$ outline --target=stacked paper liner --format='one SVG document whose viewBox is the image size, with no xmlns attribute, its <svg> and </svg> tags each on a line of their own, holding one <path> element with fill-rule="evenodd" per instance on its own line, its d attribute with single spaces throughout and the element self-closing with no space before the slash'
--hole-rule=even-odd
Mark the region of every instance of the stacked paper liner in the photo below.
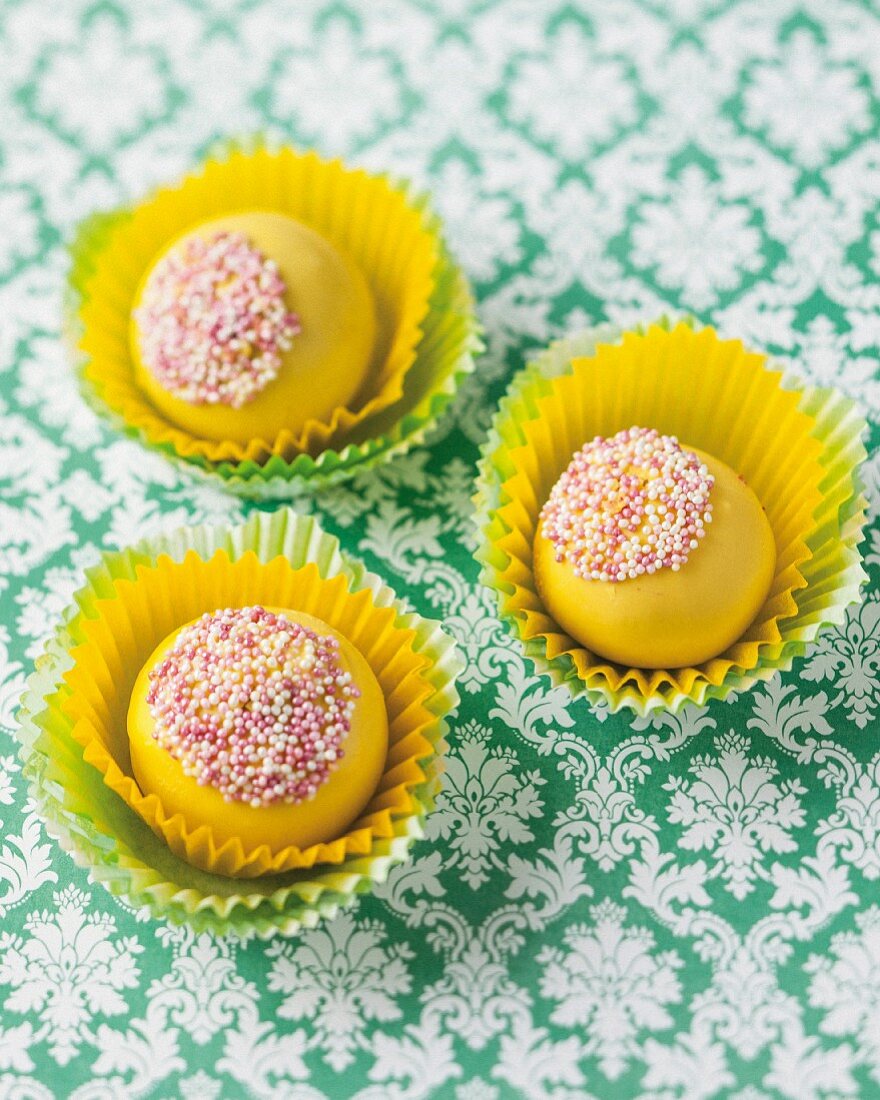
<svg viewBox="0 0 880 1100">
<path fill-rule="evenodd" d="M 445 248 L 437 219 L 428 210 L 426 200 L 383 176 L 375 176 L 288 149 L 272 152 L 259 145 L 249 150 L 236 149 L 208 162 L 179 186 L 162 189 L 140 204 L 86 220 L 73 241 L 65 324 L 84 393 L 96 409 L 128 434 L 197 470 L 222 477 L 228 489 L 254 498 L 290 495 L 290 480 L 335 482 L 417 443 L 447 405 L 480 346 L 469 287 Z M 245 208 L 279 211 L 306 223 L 354 259 L 370 283 L 380 322 L 379 348 L 370 384 L 355 408 L 337 408 L 326 423 L 311 421 L 297 435 L 285 430 L 273 439 L 254 439 L 247 445 L 198 439 L 160 416 L 136 383 L 129 347 L 131 307 L 142 275 L 154 257 L 181 232 L 200 221 Z"/>
<path fill-rule="evenodd" d="M 58 842 L 111 891 L 157 916 L 201 930 L 288 934 L 330 915 L 385 878 L 391 866 L 405 859 L 439 790 L 446 716 L 459 702 L 454 683 L 461 664 L 455 646 L 438 624 L 414 614 L 376 577 L 340 552 L 337 542 L 310 520 L 285 509 L 269 516 L 257 512 L 247 524 L 234 529 L 189 528 L 106 557 L 94 568 L 30 678 L 20 714 L 21 754 L 30 791 Z M 301 850 L 289 848 L 273 857 L 266 847 L 244 852 L 239 841 L 216 846 L 209 830 L 165 814 L 158 798 L 142 796 L 131 778 L 124 718 L 132 682 L 145 658 L 173 626 L 220 606 L 240 606 L 259 602 L 292 603 L 309 613 L 322 615 L 358 645 L 384 687 L 389 717 L 390 745 L 384 776 L 363 814 L 337 843 Z"/>
<path fill-rule="evenodd" d="M 843 622 L 847 605 L 858 600 L 864 576 L 858 549 L 867 508 L 856 470 L 865 453 L 860 438 L 865 427 L 852 402 L 834 391 L 803 387 L 733 341 L 721 341 L 712 330 L 662 323 L 627 335 L 607 325 L 553 345 L 513 380 L 483 450 L 476 498 L 483 580 L 496 594 L 499 611 L 539 670 L 594 702 L 605 701 L 612 711 L 628 706 L 640 713 L 728 696 L 791 666 L 824 625 Z M 620 667 L 591 653 L 562 631 L 548 614 L 537 593 L 532 572 L 532 546 L 541 507 L 576 449 L 598 434 L 607 436 L 632 425 L 652 427 L 716 456 L 740 473 L 759 497 L 773 528 L 777 549 L 777 568 L 768 598 L 749 630 L 726 652 L 698 667 L 654 671 Z"/>
</svg>

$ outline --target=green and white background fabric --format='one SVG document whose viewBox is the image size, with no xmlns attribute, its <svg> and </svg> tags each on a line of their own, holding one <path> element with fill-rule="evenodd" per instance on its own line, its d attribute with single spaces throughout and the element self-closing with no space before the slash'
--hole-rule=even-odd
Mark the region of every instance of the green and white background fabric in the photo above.
<svg viewBox="0 0 880 1100">
<path fill-rule="evenodd" d="M 791 364 L 808 379 L 856 395 L 870 416 L 880 415 L 880 224 L 878 220 L 880 11 L 856 0 L 630 0 L 566 4 L 556 0 L 137 0 L 3 0 L 0 6 L 0 805 L 0 1097 L 378 1098 L 775 1097 L 880 1097 L 880 429 L 873 429 L 864 474 L 874 511 L 865 553 L 872 582 L 862 605 L 787 675 L 733 702 L 642 721 L 591 710 L 533 675 L 478 586 L 469 503 L 479 443 L 510 374 L 546 340 L 606 318 L 624 324 L 686 310 Z M 295 500 L 426 614 L 445 619 L 467 656 L 443 797 L 414 859 L 354 910 L 291 941 L 233 943 L 150 922 L 95 887 L 46 836 L 21 783 L 12 728 L 30 662 L 98 551 L 189 522 L 237 522 L 249 507 L 112 434 L 81 403 L 58 336 L 66 237 L 78 219 L 180 174 L 219 138 L 257 130 L 406 176 L 430 190 L 479 298 L 489 351 L 429 446 L 315 500 Z"/>
</svg>

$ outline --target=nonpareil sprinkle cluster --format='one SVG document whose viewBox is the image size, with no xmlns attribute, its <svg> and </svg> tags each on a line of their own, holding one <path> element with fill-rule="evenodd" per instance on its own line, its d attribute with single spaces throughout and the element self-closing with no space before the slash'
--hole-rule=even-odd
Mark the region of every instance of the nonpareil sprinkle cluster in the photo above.
<svg viewBox="0 0 880 1100">
<path fill-rule="evenodd" d="M 140 308 L 136 312 L 142 361 L 163 387 L 178 398 L 196 405 L 221 403 L 237 408 L 252 400 L 279 373 L 283 355 L 301 328 L 297 317 L 284 305 L 285 284 L 275 263 L 251 245 L 242 233 L 220 232 L 206 238 L 194 236 L 162 259 L 156 266 L 145 287 Z"/>
<path fill-rule="evenodd" d="M 343 756 L 342 743 L 348 734 L 355 703 L 360 694 L 340 662 L 338 642 L 259 606 L 208 613 L 181 631 L 165 658 L 151 671 L 147 700 L 154 723 L 153 736 L 199 784 L 213 786 L 227 799 L 262 806 L 281 801 L 299 802 L 313 796 Z"/>
<path fill-rule="evenodd" d="M 597 437 L 577 452 L 555 485 L 540 515 L 541 533 L 555 545 L 557 562 L 567 562 L 578 576 L 587 579 L 619 582 L 667 568 L 678 570 L 697 547 L 712 517 L 710 497 L 715 480 L 695 453 L 682 449 L 675 437 L 662 435 L 653 429 L 631 427 L 609 438 Z"/>
</svg>

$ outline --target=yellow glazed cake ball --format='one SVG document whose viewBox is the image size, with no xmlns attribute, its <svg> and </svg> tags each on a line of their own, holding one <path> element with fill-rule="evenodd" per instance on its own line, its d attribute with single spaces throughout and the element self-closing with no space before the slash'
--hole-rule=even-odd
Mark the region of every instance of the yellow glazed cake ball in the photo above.
<svg viewBox="0 0 880 1100">
<path fill-rule="evenodd" d="M 292 845 L 300 848 L 337 839 L 361 813 L 379 785 L 388 749 L 388 724 L 382 689 L 364 657 L 345 637 L 318 619 L 293 610 L 252 607 L 215 611 L 181 627 L 161 642 L 140 671 L 132 692 L 128 714 L 128 729 L 133 775 L 144 795 L 156 794 L 168 816 L 182 814 L 190 829 L 209 825 L 218 845 L 238 836 L 247 852 L 266 843 L 274 854 Z"/>
<path fill-rule="evenodd" d="M 161 415 L 197 438 L 246 444 L 253 439 L 272 441 L 283 428 L 296 435 L 309 419 L 328 423 L 335 409 L 357 400 L 372 366 L 377 326 L 374 303 L 365 278 L 352 261 L 312 229 L 283 214 L 256 211 L 229 215 L 198 225 L 163 250 L 150 265 L 136 293 L 131 320 L 130 340 L 136 379 Z"/>
<path fill-rule="evenodd" d="M 628 667 L 655 669 L 695 666 L 722 653 L 746 631 L 767 598 L 775 571 L 776 553 L 772 529 L 757 497 L 740 476 L 717 459 L 652 430 L 634 427 L 607 439 L 599 436 L 578 451 L 552 490 L 542 510 L 533 547 L 535 583 L 548 612 L 566 632 L 595 654 Z"/>
</svg>

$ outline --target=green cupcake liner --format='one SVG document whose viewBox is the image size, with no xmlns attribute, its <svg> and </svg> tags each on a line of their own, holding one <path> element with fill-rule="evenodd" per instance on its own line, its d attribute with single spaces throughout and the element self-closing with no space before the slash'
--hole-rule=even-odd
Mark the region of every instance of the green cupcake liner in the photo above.
<svg viewBox="0 0 880 1100">
<path fill-rule="evenodd" d="M 339 450 L 328 448 L 316 456 L 303 453 L 288 461 L 278 454 L 261 464 L 250 460 L 212 463 L 200 456 L 182 456 L 170 443 L 156 444 L 107 405 L 85 374 L 90 359 L 78 346 L 83 331 L 79 313 L 87 298 L 89 281 L 102 252 L 118 227 L 132 217 L 134 205 L 87 217 L 76 229 L 70 248 L 71 263 L 63 300 L 63 334 L 84 398 L 95 413 L 110 423 L 115 429 L 199 476 L 204 475 L 216 484 L 218 477 L 227 490 L 250 500 L 285 500 L 298 491 L 336 484 L 418 446 L 447 409 L 464 378 L 474 370 L 475 358 L 484 348 L 469 281 L 453 259 L 443 239 L 440 219 L 431 211 L 428 196 L 416 192 L 408 183 L 380 173 L 377 177 L 403 193 L 410 205 L 422 215 L 424 230 L 435 237 L 439 249 L 434 284 L 415 359 L 405 377 L 402 398 L 368 418 L 352 432 L 352 440 Z M 217 151 L 218 155 L 260 148 L 260 139 L 250 142 L 227 142 Z"/>
<path fill-rule="evenodd" d="M 191 527 L 144 541 L 125 551 L 105 554 L 101 562 L 86 572 L 86 584 L 79 590 L 29 678 L 18 716 L 20 755 L 29 792 L 46 821 L 48 831 L 96 881 L 137 909 L 146 908 L 152 916 L 203 931 L 259 936 L 290 935 L 336 913 L 386 878 L 390 868 L 406 859 L 413 843 L 424 836 L 424 820 L 439 790 L 448 714 L 459 705 L 455 681 L 463 665 L 454 642 L 436 622 L 420 617 L 359 562 L 343 553 L 336 539 L 322 531 L 313 519 L 283 508 L 274 514 L 255 513 L 247 523 L 235 528 Z M 265 563 L 282 554 L 296 568 L 313 561 L 323 577 L 346 576 L 351 592 L 369 588 L 376 606 L 394 608 L 396 627 L 415 631 L 414 650 L 429 662 L 424 674 L 434 691 L 424 705 L 435 719 L 424 733 L 434 753 L 420 762 L 426 780 L 412 791 L 414 810 L 394 820 L 392 837 L 374 840 L 370 855 L 350 856 L 340 863 L 244 880 L 203 872 L 180 860 L 135 812 L 105 785 L 99 771 L 83 759 L 83 748 L 71 737 L 72 722 L 60 707 L 66 692 L 63 676 L 73 663 L 70 651 L 83 640 L 83 623 L 100 615 L 96 602 L 113 595 L 114 581 L 135 579 L 138 565 L 151 566 L 160 554 L 179 562 L 192 549 L 206 560 L 222 549 L 234 560 L 251 550 Z"/>
<path fill-rule="evenodd" d="M 497 542 L 509 531 L 497 513 L 504 501 L 502 485 L 516 471 L 510 451 L 526 442 L 521 425 L 539 416 L 538 400 L 550 391 L 550 380 L 569 372 L 572 359 L 592 356 L 600 344 L 620 344 L 625 330 L 612 324 L 602 324 L 552 344 L 514 376 L 496 413 L 481 452 L 474 498 L 478 545 L 475 557 L 481 565 L 480 581 L 495 593 L 499 614 L 539 674 L 546 674 L 556 686 L 566 686 L 574 699 L 583 695 L 593 705 L 606 705 L 612 713 L 624 707 L 643 715 L 658 709 L 676 711 L 688 703 L 703 704 L 743 692 L 785 670 L 813 643 L 822 629 L 844 624 L 848 606 L 859 602 L 866 577 L 859 547 L 864 535 L 867 503 L 858 467 L 867 455 L 862 440 L 867 425 L 853 402 L 835 390 L 810 387 L 784 367 L 768 362 L 768 367 L 783 372 L 782 387 L 800 393 L 799 408 L 816 420 L 812 435 L 823 444 L 818 460 L 825 472 L 820 487 L 824 499 L 816 515 L 821 521 L 806 541 L 812 556 L 800 567 L 807 587 L 794 593 L 798 615 L 779 621 L 780 643 L 763 648 L 758 665 L 751 669 L 732 668 L 719 686 L 703 682 L 694 693 L 645 697 L 629 686 L 617 691 L 586 686 L 568 653 L 549 657 L 544 638 L 523 638 L 521 617 L 504 606 L 511 589 L 502 576 L 510 561 Z M 695 327 L 692 318 L 671 319 L 665 316 L 653 323 L 669 331 L 681 321 Z M 638 325 L 632 331 L 644 333 L 649 325 Z"/>
</svg>

